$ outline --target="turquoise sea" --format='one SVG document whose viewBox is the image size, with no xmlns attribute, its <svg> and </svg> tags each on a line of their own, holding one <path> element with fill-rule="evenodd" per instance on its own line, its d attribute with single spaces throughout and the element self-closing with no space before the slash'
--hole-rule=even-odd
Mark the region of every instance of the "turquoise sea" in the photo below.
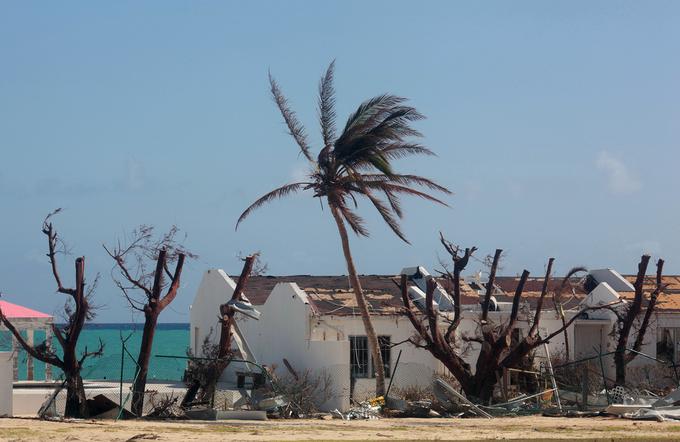
<svg viewBox="0 0 680 442">
<path fill-rule="evenodd" d="M 101 357 L 87 359 L 82 372 L 84 379 L 95 380 L 121 380 L 121 366 L 123 380 L 131 380 L 134 376 L 136 358 L 139 351 L 143 324 L 124 323 L 110 324 L 93 324 L 85 325 L 79 340 L 78 345 L 80 351 L 88 350 L 92 351 L 98 348 L 100 338 L 104 345 L 104 351 Z M 186 364 L 186 358 L 159 358 L 157 355 L 185 357 L 189 344 L 189 323 L 165 323 L 157 325 L 153 346 L 153 354 L 150 362 L 149 379 L 168 380 L 181 380 Z M 19 351 L 19 380 L 26 380 L 26 352 Z M 11 347 L 9 332 L 4 331 L 0 337 L 0 351 L 8 351 Z M 34 380 L 44 380 L 44 364 L 35 360 L 34 367 Z M 44 332 L 35 331 L 35 343 L 44 341 Z M 58 378 L 60 374 L 58 370 L 53 369 L 53 378 Z M 53 337 L 53 346 L 59 351 L 59 345 Z M 122 340 L 125 340 L 127 352 L 123 352 Z M 122 353 L 124 357 L 121 364 Z"/>
</svg>

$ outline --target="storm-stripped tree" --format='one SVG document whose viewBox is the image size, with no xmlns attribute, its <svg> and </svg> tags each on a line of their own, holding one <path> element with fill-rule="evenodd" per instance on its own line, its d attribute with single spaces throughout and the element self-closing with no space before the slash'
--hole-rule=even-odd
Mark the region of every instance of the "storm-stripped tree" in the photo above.
<svg viewBox="0 0 680 442">
<path fill-rule="evenodd" d="M 198 393 L 200 401 L 209 401 L 213 396 L 217 384 L 223 372 L 229 364 L 232 358 L 232 345 L 236 310 L 233 304 L 244 300 L 243 294 L 251 276 L 255 271 L 261 272 L 266 265 L 258 262 L 259 252 L 243 258 L 244 264 L 231 298 L 219 306 L 220 328 L 220 336 L 219 343 L 216 348 L 212 348 L 207 339 L 204 345 L 202 358 L 214 358 L 214 360 L 206 361 L 200 358 L 194 357 L 190 364 L 195 365 L 195 370 L 201 373 L 189 382 L 187 391 L 182 402 L 185 406 L 192 402 Z"/>
<path fill-rule="evenodd" d="M 145 389 L 156 326 L 160 314 L 176 297 L 180 287 L 180 279 L 184 263 L 186 257 L 192 258 L 197 257 L 182 246 L 175 239 L 178 229 L 174 226 L 166 233 L 155 239 L 152 226 L 143 225 L 133 231 L 127 244 L 118 243 L 113 248 L 103 247 L 115 262 L 112 274 L 113 279 L 132 309 L 143 313 L 145 318 L 134 383 L 131 410 L 139 418 L 143 413 Z M 174 271 L 170 269 L 174 263 Z"/>
<path fill-rule="evenodd" d="M 377 336 L 371 321 L 369 310 L 354 263 L 350 248 L 347 225 L 359 236 L 369 236 L 363 219 L 355 211 L 359 197 L 367 198 L 395 234 L 401 239 L 408 242 L 401 230 L 399 220 L 403 215 L 399 197 L 403 195 L 412 195 L 445 205 L 441 200 L 413 187 L 450 193 L 447 189 L 424 177 L 396 173 L 391 165 L 393 160 L 415 155 L 433 155 L 432 151 L 421 145 L 407 140 L 422 135 L 412 127 L 412 122 L 424 118 L 415 108 L 404 105 L 406 99 L 392 95 L 381 95 L 363 102 L 348 119 L 340 135 L 336 136 L 335 90 L 333 86 L 334 64 L 332 62 L 319 85 L 319 114 L 323 145 L 314 159 L 305 129 L 289 106 L 276 81 L 270 76 L 270 87 L 274 99 L 292 136 L 310 165 L 306 181 L 287 184 L 268 193 L 257 200 L 244 211 L 237 222 L 237 226 L 255 209 L 273 200 L 306 190 L 312 191 L 313 196 L 326 201 L 339 233 L 350 280 L 365 330 L 376 373 L 376 395 L 383 395 L 385 390 L 385 374 Z"/>
<path fill-rule="evenodd" d="M 86 358 L 101 356 L 104 346 L 100 339 L 98 350 L 88 351 L 87 346 L 79 355 L 77 351 L 77 343 L 85 322 L 90 320 L 95 316 L 91 302 L 92 296 L 97 285 L 98 276 L 90 286 L 86 289 L 85 270 L 85 257 L 79 257 L 75 259 L 75 284 L 73 288 L 64 286 L 58 268 L 57 255 L 66 252 L 66 247 L 53 226 L 51 218 L 62 210 L 58 209 L 48 215 L 43 222 L 42 231 L 48 239 L 48 256 L 51 267 L 52 273 L 57 285 L 57 292 L 69 296 L 64 307 L 66 324 L 60 327 L 52 323 L 52 331 L 62 350 L 61 358 L 45 341 L 38 345 L 30 345 L 8 319 L 0 309 L 0 319 L 5 326 L 28 354 L 41 361 L 59 368 L 64 374 L 67 392 L 65 411 L 65 417 L 87 417 L 88 413 L 83 381 L 80 373 L 84 362 Z"/>
<path fill-rule="evenodd" d="M 485 403 L 489 401 L 503 369 L 517 367 L 527 355 L 539 346 L 548 342 L 568 327 L 585 311 L 604 307 L 585 308 L 564 323 L 562 327 L 545 336 L 539 336 L 539 329 L 543 303 L 548 292 L 554 258 L 548 260 L 545 277 L 533 317 L 529 316 L 530 327 L 526 336 L 514 342 L 512 338 L 513 330 L 518 327 L 520 320 L 520 305 L 525 285 L 530 271 L 523 270 L 514 294 L 510 314 L 507 320 L 496 323 L 490 317 L 491 298 L 494 292 L 496 274 L 502 250 L 496 250 L 491 265 L 475 333 L 469 337 L 459 330 L 462 321 L 461 300 L 461 275 L 477 247 L 462 249 L 441 237 L 441 242 L 453 261 L 453 270 L 444 270 L 442 274 L 452 293 L 453 303 L 453 316 L 442 315 L 434 303 L 434 293 L 437 288 L 437 281 L 431 277 L 427 282 L 425 307 L 422 312 L 413 306 L 408 294 L 407 275 L 402 275 L 400 285 L 405 313 L 417 332 L 411 341 L 416 346 L 427 350 L 442 363 L 458 381 L 466 394 Z M 479 344 L 480 348 L 473 373 L 472 367 L 463 357 L 467 345 L 473 342 Z"/>
<path fill-rule="evenodd" d="M 643 344 L 644 338 L 657 303 L 658 297 L 663 291 L 665 287 L 662 281 L 662 277 L 664 262 L 663 258 L 658 260 L 656 266 L 656 274 L 654 282 L 654 288 L 651 292 L 641 321 L 640 316 L 643 310 L 644 292 L 644 284 L 650 259 L 650 255 L 643 255 L 640 261 L 634 285 L 634 299 L 622 307 L 610 309 L 617 315 L 617 320 L 614 326 L 614 332 L 617 342 L 616 350 L 614 357 L 616 372 L 616 385 L 626 385 L 626 367 L 637 355 Z M 628 343 L 632 331 L 635 331 L 635 340 L 632 347 L 628 348 Z"/>
</svg>

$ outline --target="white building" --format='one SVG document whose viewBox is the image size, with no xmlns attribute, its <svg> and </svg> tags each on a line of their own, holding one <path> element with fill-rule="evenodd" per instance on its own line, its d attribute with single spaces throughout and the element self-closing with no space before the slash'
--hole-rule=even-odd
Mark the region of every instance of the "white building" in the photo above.
<svg viewBox="0 0 680 442">
<path fill-rule="evenodd" d="M 363 324 L 359 315 L 347 276 L 318 276 L 298 275 L 281 277 L 259 276 L 250 278 L 245 294 L 261 313 L 259 321 L 238 315 L 240 329 L 257 363 L 276 368 L 277 373 L 285 372 L 284 357 L 298 373 L 306 370 L 330 376 L 335 395 L 323 408 L 346 410 L 351 396 L 356 399 L 370 397 L 375 385 Z M 414 332 L 411 322 L 401 313 L 402 303 L 396 276 L 369 275 L 360 277 L 372 313 L 374 326 L 384 346 L 382 350 L 387 374 L 394 370 L 397 358 L 401 353 L 392 388 L 413 385 L 430 386 L 433 374 L 447 372 L 442 364 L 427 352 L 407 342 Z M 236 282 L 221 270 L 207 270 L 191 307 L 191 351 L 200 356 L 203 341 L 207 338 L 214 343 L 219 342 L 219 305 L 231 299 Z M 555 359 L 574 359 L 612 350 L 614 345 L 610 335 L 614 321 L 613 313 L 602 310 L 575 321 L 566 334 L 570 353 L 566 354 L 565 336 L 560 334 L 550 341 L 550 354 Z M 631 296 L 632 285 L 614 270 L 591 271 L 590 293 L 578 289 L 567 294 L 564 305 L 567 321 L 585 304 L 596 305 Z M 484 287 L 483 281 L 470 280 L 462 285 L 463 320 L 458 333 L 472 335 L 477 328 L 480 294 Z M 490 319 L 497 323 L 504 321 L 510 313 L 510 302 L 519 278 L 498 277 L 495 286 L 495 311 L 490 312 Z M 530 328 L 529 321 L 543 282 L 543 278 L 529 278 L 523 296 L 522 318 L 515 333 L 522 335 Z M 560 328 L 562 323 L 550 296 L 544 302 L 540 331 L 542 336 Z M 668 315 L 661 302 L 657 317 L 673 339 L 680 338 L 680 315 Z M 417 304 L 424 268 L 403 269 L 410 277 L 410 296 Z M 222 378 L 222 382 L 235 382 L 236 372 L 246 370 L 242 365 L 232 363 Z M 650 333 L 642 352 L 655 356 L 656 327 Z M 478 349 L 472 344 L 465 357 L 473 367 Z M 445 293 L 434 296 L 445 310 L 450 301 Z M 607 362 L 607 373 L 613 374 L 611 358 Z M 552 288 L 562 281 L 556 278 Z"/>
</svg>

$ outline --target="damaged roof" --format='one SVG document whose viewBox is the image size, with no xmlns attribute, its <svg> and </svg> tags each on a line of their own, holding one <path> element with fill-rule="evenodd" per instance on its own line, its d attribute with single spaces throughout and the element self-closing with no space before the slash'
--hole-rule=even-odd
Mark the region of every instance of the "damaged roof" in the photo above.
<svg viewBox="0 0 680 442">
<path fill-rule="evenodd" d="M 676 311 L 680 311 L 680 275 L 663 275 L 662 282 L 665 286 L 663 293 L 658 297 L 656 310 L 670 312 Z M 655 276 L 648 275 L 645 278 L 643 286 L 645 294 L 645 306 L 650 293 L 656 288 L 656 280 Z M 629 292 L 620 292 L 621 296 L 626 299 L 633 299 L 635 293 L 631 291 Z M 635 281 L 636 275 L 623 275 L 633 285 Z"/>
<path fill-rule="evenodd" d="M 548 294 L 544 300 L 543 309 L 554 309 L 554 303 L 552 294 L 558 292 L 563 284 L 565 284 L 562 290 L 562 298 L 563 308 L 568 309 L 576 307 L 588 294 L 580 283 L 580 278 L 572 278 L 565 283 L 565 278 L 551 278 L 548 285 Z M 512 302 L 520 277 L 518 276 L 497 276 L 494 284 L 496 288 L 494 295 L 498 302 Z M 530 305 L 531 309 L 535 307 L 542 291 L 544 281 L 544 277 L 529 277 L 526 281 L 522 295 L 522 300 Z"/>
<path fill-rule="evenodd" d="M 290 275 L 286 276 L 252 276 L 245 291 L 246 295 L 253 304 L 263 305 L 276 284 L 287 282 L 293 282 L 308 295 L 313 307 L 318 314 L 325 315 L 350 316 L 359 314 L 349 280 L 347 275 L 324 276 L 302 275 Z M 396 275 L 360 275 L 360 280 L 372 314 L 377 315 L 398 315 L 402 306 L 401 293 L 397 285 L 400 277 Z M 680 275 L 664 276 L 664 283 L 669 285 L 666 292 L 659 297 L 658 309 L 666 311 L 680 311 Z M 494 296 L 498 302 L 511 302 L 520 277 L 512 276 L 498 276 L 495 282 L 496 289 Z M 569 281 L 569 286 L 563 293 L 564 309 L 575 308 L 587 294 L 576 277 Z M 529 304 L 530 308 L 535 308 L 542 289 L 543 277 L 530 277 L 525 284 L 522 301 Z M 461 283 L 461 305 L 477 305 L 481 299 L 475 289 L 479 287 L 478 283 L 470 279 Z M 544 301 L 543 310 L 555 309 L 551 293 L 558 290 L 564 278 L 552 278 L 549 285 L 549 292 Z M 654 286 L 654 277 L 648 277 L 645 281 L 646 298 Z M 633 292 L 620 292 L 622 297 L 631 299 Z M 624 275 L 629 281 L 634 282 L 635 275 Z M 238 282 L 238 276 L 232 276 L 233 280 Z"/>
<path fill-rule="evenodd" d="M 263 305 L 276 284 L 286 282 L 294 282 L 307 294 L 315 309 L 319 314 L 332 315 L 355 315 L 360 313 L 356 309 L 356 301 L 347 275 L 331 276 L 292 275 L 288 276 L 252 276 L 244 293 L 253 304 Z M 402 305 L 400 289 L 395 285 L 396 276 L 378 275 L 360 275 L 361 284 L 372 314 L 377 315 L 397 315 Z M 239 277 L 231 276 L 237 282 Z"/>
<path fill-rule="evenodd" d="M 659 296 L 656 307 L 658 311 L 680 311 L 680 275 L 664 275 L 662 281 L 666 286 L 663 293 Z M 580 301 L 585 298 L 587 292 L 577 278 L 573 278 L 570 282 L 570 289 L 563 291 L 564 308 L 569 309 L 577 306 Z M 498 301 L 511 301 L 520 278 L 516 277 L 496 277 L 496 287 L 501 289 L 504 293 L 499 295 L 498 291 L 495 295 Z M 522 299 L 529 302 L 532 308 L 540 295 L 544 278 L 540 277 L 534 278 L 530 277 L 525 285 Z M 646 305 L 649 295 L 655 288 L 656 283 L 655 276 L 648 275 L 644 282 L 644 301 L 642 305 Z M 564 278 L 552 278 L 549 285 L 549 293 L 558 289 Z M 634 298 L 634 291 L 618 291 L 617 293 L 623 298 L 629 300 Z M 545 299 L 544 308 L 553 308 L 554 306 L 550 293 Z M 637 275 L 622 275 L 633 285 Z"/>
<path fill-rule="evenodd" d="M 259 305 L 264 304 L 276 284 L 284 282 L 294 282 L 307 294 L 316 312 L 322 315 L 336 315 L 341 316 L 358 315 L 356 301 L 347 275 L 331 276 L 291 275 L 287 276 L 252 276 L 244 293 L 253 304 Z M 397 285 L 401 277 L 397 275 L 360 275 L 359 278 L 370 309 L 373 315 L 398 315 L 403 306 L 400 289 Z M 477 305 L 480 299 L 477 291 L 466 282 L 461 281 L 461 305 Z M 505 301 L 504 295 L 497 293 L 496 298 L 500 301 Z M 448 290 L 446 283 L 439 278 L 440 283 Z M 238 277 L 232 276 L 233 280 L 238 281 Z"/>
</svg>

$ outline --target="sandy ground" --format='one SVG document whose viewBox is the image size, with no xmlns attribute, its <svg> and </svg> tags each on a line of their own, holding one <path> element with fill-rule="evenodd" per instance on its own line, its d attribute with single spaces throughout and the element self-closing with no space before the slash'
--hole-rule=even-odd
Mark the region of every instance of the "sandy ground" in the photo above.
<svg viewBox="0 0 680 442">
<path fill-rule="evenodd" d="M 247 440 L 389 440 L 393 439 L 410 440 L 436 439 L 443 440 L 477 440 L 488 439 L 521 440 L 575 439 L 592 440 L 680 440 L 680 423 L 662 422 L 633 421 L 615 418 L 572 418 L 518 417 L 489 420 L 475 419 L 385 419 L 365 421 L 317 420 L 272 420 L 263 422 L 243 421 L 224 421 L 220 423 L 163 421 L 86 421 L 54 422 L 32 419 L 0 418 L 0 441 L 137 441 L 151 440 L 166 441 Z"/>
</svg>

